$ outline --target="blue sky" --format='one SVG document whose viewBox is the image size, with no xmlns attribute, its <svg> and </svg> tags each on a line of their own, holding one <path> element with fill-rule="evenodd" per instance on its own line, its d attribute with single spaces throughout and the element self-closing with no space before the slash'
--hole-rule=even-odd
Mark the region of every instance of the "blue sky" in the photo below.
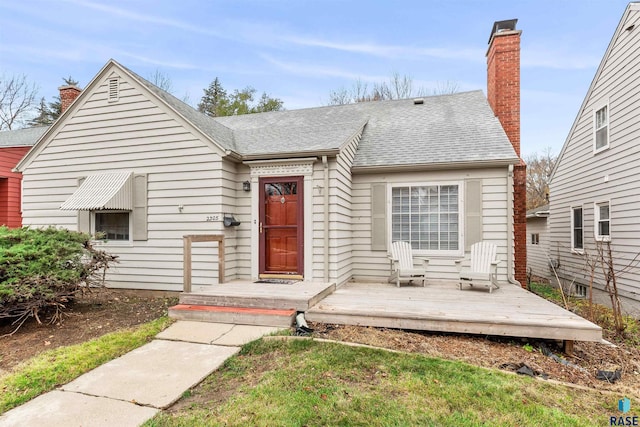
<svg viewBox="0 0 640 427">
<path fill-rule="evenodd" d="M 388 79 L 394 73 L 411 76 L 415 86 L 433 89 L 445 82 L 455 82 L 460 91 L 481 89 L 486 93 L 486 49 L 493 21 L 517 18 L 522 33 L 521 86 L 522 151 L 524 156 L 550 148 L 556 155 L 561 148 L 600 61 L 628 2 L 624 0 L 512 0 L 508 1 L 470 0 L 369 1 L 239 0 L 232 1 L 194 0 L 0 0 L 0 75 L 23 74 L 39 86 L 39 94 L 51 101 L 64 77 L 71 76 L 84 87 L 111 57 L 147 79 L 157 70 L 171 78 L 174 94 L 180 98 L 188 95 L 191 104 L 196 106 L 205 87 L 217 76 L 228 91 L 249 86 L 283 100 L 285 108 L 290 109 L 327 105 L 330 91 L 350 87 L 358 79 L 371 85 Z"/>
</svg>

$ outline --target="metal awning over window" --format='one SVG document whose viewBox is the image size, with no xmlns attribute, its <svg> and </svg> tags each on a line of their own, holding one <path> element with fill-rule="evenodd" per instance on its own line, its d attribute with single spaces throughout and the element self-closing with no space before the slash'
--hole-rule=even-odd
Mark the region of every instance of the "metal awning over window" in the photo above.
<svg viewBox="0 0 640 427">
<path fill-rule="evenodd" d="M 122 210 L 133 210 L 133 200 L 132 195 L 133 191 L 132 176 L 132 172 L 117 172 L 115 173 L 110 173 L 90 175 L 85 179 L 79 187 L 60 207 L 61 210 L 103 210 L 107 209 Z"/>
</svg>

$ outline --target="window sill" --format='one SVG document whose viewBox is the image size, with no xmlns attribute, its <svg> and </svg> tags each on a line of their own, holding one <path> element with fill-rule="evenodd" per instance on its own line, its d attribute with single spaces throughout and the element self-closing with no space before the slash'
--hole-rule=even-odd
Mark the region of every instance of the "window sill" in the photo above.
<svg viewBox="0 0 640 427">
<path fill-rule="evenodd" d="M 584 255 L 584 249 L 579 249 L 571 248 L 571 253 L 573 254 L 580 255 L 580 256 Z"/>
<path fill-rule="evenodd" d="M 92 241 L 95 246 L 102 247 L 133 247 L 133 241 L 110 241 L 98 240 L 94 240 Z"/>
<path fill-rule="evenodd" d="M 595 241 L 600 242 L 611 242 L 611 237 L 609 236 L 596 236 L 594 237 Z"/>
<path fill-rule="evenodd" d="M 448 251 L 430 252 L 415 250 L 413 250 L 413 256 L 416 258 L 426 259 L 435 258 L 447 259 L 454 258 L 459 258 L 465 256 L 464 251 L 459 250 L 455 251 Z"/>
</svg>

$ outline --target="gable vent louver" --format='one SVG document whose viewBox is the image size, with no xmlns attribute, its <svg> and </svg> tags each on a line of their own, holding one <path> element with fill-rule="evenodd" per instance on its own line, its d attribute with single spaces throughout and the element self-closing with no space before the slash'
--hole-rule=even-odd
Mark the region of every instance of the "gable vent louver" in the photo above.
<svg viewBox="0 0 640 427">
<path fill-rule="evenodd" d="M 119 79 L 117 78 L 113 78 L 108 80 L 108 98 L 109 102 L 114 102 L 118 101 L 119 97 Z"/>
</svg>

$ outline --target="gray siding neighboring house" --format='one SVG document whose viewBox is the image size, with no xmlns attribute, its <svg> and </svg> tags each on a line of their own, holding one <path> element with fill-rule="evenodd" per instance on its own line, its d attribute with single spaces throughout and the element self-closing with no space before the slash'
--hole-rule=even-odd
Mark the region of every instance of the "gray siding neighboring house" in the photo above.
<svg viewBox="0 0 640 427">
<path fill-rule="evenodd" d="M 527 275 L 535 280 L 537 278 L 548 280 L 554 275 L 550 270 L 549 238 L 550 239 L 548 224 L 549 206 L 545 205 L 528 211 L 526 215 L 527 219 Z"/>
<path fill-rule="evenodd" d="M 387 280 L 390 271 L 387 256 L 392 240 L 411 240 L 417 253 L 431 258 L 429 276 L 432 280 L 451 281 L 457 277 L 455 260 L 463 258 L 472 242 L 484 240 L 496 242 L 500 259 L 499 281 L 513 281 L 513 166 L 520 160 L 481 91 L 405 100 L 377 102 L 215 118 L 201 114 L 111 59 L 16 168 L 24 175 L 24 223 L 33 226 L 53 225 L 86 231 L 106 230 L 105 249 L 119 256 L 120 262 L 107 275 L 112 287 L 181 291 L 182 287 L 182 236 L 197 234 L 223 234 L 225 238 L 225 281 L 237 279 L 254 280 L 263 277 L 299 277 L 312 281 Z M 218 265 L 214 243 L 193 245 L 193 287 L 203 289 L 216 283 Z M 232 216 L 241 224 L 228 227 L 223 224 L 224 216 Z"/>
<path fill-rule="evenodd" d="M 640 272 L 636 258 L 640 250 L 640 181 L 638 177 L 640 156 L 640 3 L 630 3 L 624 12 L 598 68 L 559 156 L 550 184 L 550 252 L 560 265 L 559 272 L 564 279 L 586 285 L 589 281 L 589 269 L 585 267 L 585 258 L 596 254 L 598 244 L 610 244 L 613 254 L 615 269 L 618 273 L 630 265 L 635 266 L 625 273 L 617 275 L 617 284 L 621 296 L 640 305 Z M 604 283 L 598 268 L 594 287 L 602 289 Z"/>
</svg>

